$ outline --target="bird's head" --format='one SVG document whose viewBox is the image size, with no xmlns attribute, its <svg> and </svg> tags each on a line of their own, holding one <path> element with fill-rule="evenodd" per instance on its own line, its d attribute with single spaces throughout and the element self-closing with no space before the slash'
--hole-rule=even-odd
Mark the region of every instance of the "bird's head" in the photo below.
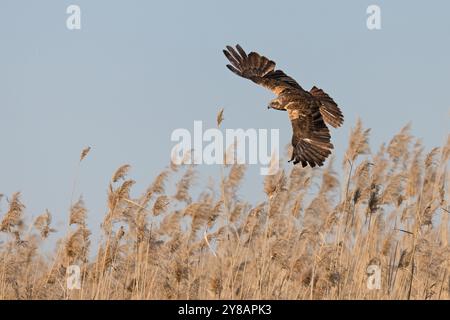
<svg viewBox="0 0 450 320">
<path fill-rule="evenodd" d="M 271 100 L 267 107 L 268 109 L 285 110 L 281 102 L 278 98 Z"/>
</svg>

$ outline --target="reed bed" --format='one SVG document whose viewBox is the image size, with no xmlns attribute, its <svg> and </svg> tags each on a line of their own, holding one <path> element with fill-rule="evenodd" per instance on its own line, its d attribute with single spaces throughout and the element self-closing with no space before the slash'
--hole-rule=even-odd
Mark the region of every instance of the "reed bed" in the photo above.
<svg viewBox="0 0 450 320">
<path fill-rule="evenodd" d="M 8 204 L 0 216 L 0 235 L 4 241 L 0 242 L 0 299 L 450 299 L 449 182 L 450 135 L 444 147 L 426 151 L 420 140 L 411 136 L 409 126 L 405 126 L 391 141 L 372 152 L 369 146 L 369 132 L 359 120 L 352 131 L 342 164 L 328 161 L 326 167 L 313 169 L 290 166 L 280 169 L 276 175 L 266 177 L 262 188 L 266 199 L 260 203 L 252 204 L 238 196 L 239 187 L 245 178 L 246 166 L 236 164 L 224 165 L 216 187 L 207 184 L 202 192 L 192 192 L 198 169 L 194 165 L 169 166 L 158 175 L 143 194 L 136 198 L 129 196 L 135 182 L 128 177 L 130 165 L 123 165 L 113 174 L 108 189 L 108 199 L 101 229 L 102 235 L 100 242 L 91 243 L 91 232 L 86 221 L 89 213 L 82 199 L 73 202 L 68 217 L 67 233 L 58 242 L 54 255 L 44 255 L 40 249 L 54 229 L 50 212 L 46 211 L 33 221 L 26 221 L 24 204 L 19 192 L 3 198 Z M 67 285 L 68 273 L 73 265 L 80 266 L 81 288 L 69 290 Z M 380 270 L 381 286 L 371 290 L 367 284 L 374 267 Z M 88 161 L 90 149 L 84 149 L 79 161 Z M 342 165 L 343 178 L 339 179 L 334 167 Z M 169 184 L 176 191 L 169 194 L 166 190 Z"/>
</svg>

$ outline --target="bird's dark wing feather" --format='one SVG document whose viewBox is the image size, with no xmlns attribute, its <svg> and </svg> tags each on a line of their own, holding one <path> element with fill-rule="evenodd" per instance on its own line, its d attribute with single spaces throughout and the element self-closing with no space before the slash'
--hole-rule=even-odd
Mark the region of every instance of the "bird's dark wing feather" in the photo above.
<svg viewBox="0 0 450 320">
<path fill-rule="evenodd" d="M 288 112 L 291 122 L 293 130 L 292 144 L 293 146 L 293 152 L 291 161 L 294 161 L 294 164 L 301 163 L 304 168 L 309 164 L 311 167 L 322 166 L 327 157 L 331 154 L 333 147 L 330 141 L 331 139 L 329 131 L 323 120 L 320 110 L 320 105 L 314 101 L 309 102 L 292 102 L 288 108 Z"/>
<path fill-rule="evenodd" d="M 277 95 L 286 89 L 301 89 L 301 86 L 293 79 L 280 70 L 275 70 L 275 62 L 255 52 L 252 52 L 247 55 L 245 51 L 238 45 L 236 45 L 236 49 L 228 45 L 223 52 L 231 64 L 226 66 L 234 73 L 240 76 L 251 80 L 256 83 L 265 87 L 272 91 Z"/>
<path fill-rule="evenodd" d="M 338 106 L 332 98 L 326 93 L 321 89 L 314 86 L 310 91 L 313 96 L 320 104 L 320 111 L 322 115 L 325 122 L 329 124 L 335 128 L 340 127 L 344 121 L 344 117 L 341 111 Z"/>
</svg>

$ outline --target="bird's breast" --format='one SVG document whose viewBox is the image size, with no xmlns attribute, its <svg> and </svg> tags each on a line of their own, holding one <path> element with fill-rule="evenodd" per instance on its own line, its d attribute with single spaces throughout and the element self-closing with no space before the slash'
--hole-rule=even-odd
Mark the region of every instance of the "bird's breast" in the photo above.
<svg viewBox="0 0 450 320">
<path fill-rule="evenodd" d="M 299 118 L 300 114 L 300 111 L 297 109 L 287 109 L 289 118 L 291 121 Z"/>
</svg>

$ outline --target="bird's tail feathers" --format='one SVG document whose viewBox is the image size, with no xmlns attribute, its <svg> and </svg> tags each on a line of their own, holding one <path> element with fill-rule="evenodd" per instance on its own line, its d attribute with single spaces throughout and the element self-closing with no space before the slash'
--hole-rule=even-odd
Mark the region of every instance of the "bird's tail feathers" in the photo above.
<svg viewBox="0 0 450 320">
<path fill-rule="evenodd" d="M 310 92 L 320 103 L 320 111 L 325 122 L 335 128 L 340 127 L 344 121 L 344 117 L 341 111 L 338 106 L 330 96 L 321 89 L 317 88 L 318 87 L 313 87 Z"/>
</svg>

